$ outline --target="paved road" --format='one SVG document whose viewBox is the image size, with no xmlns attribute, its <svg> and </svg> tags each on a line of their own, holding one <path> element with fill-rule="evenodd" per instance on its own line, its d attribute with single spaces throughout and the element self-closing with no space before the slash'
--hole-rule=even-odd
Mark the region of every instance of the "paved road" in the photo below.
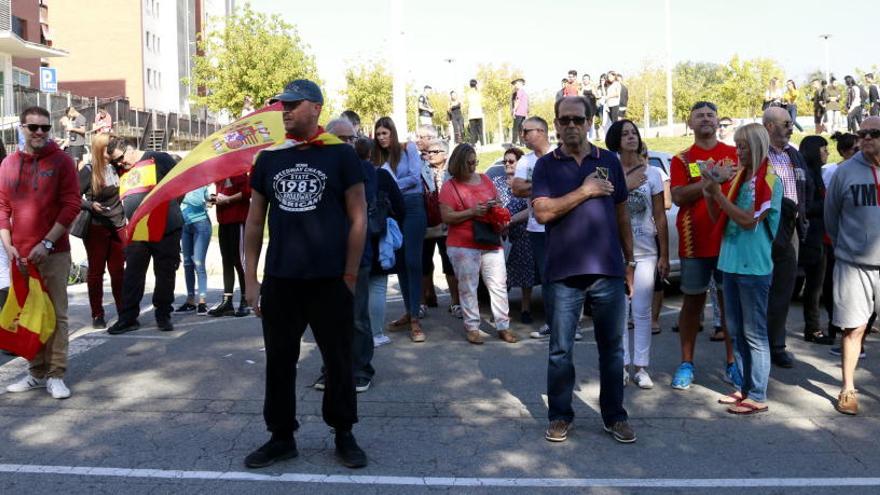
<svg viewBox="0 0 880 495">
<path fill-rule="evenodd" d="M 72 355 L 67 379 L 74 396 L 59 402 L 42 392 L 0 395 L 0 485 L 3 493 L 275 493 L 306 492 L 319 494 L 500 493 L 641 493 L 646 492 L 741 493 L 750 487 L 758 493 L 832 493 L 838 485 L 854 485 L 855 493 L 880 492 L 880 468 L 875 439 L 880 432 L 879 361 L 870 352 L 857 374 L 863 413 L 857 417 L 842 417 L 831 406 L 838 390 L 839 364 L 826 350 L 798 339 L 802 321 L 799 305 L 791 312 L 790 346 L 798 360 L 793 370 L 772 369 L 769 413 L 753 417 L 731 417 L 714 399 L 729 388 L 722 382 L 723 346 L 701 333 L 697 349 L 697 384 L 687 392 L 673 391 L 668 384 L 679 357 L 677 335 L 668 330 L 677 317 L 679 297 L 668 298 L 662 321 L 665 330 L 652 341 L 654 390 L 626 389 L 626 404 L 640 440 L 634 445 L 619 445 L 602 431 L 599 415 L 597 357 L 591 332 L 575 347 L 577 368 L 576 427 L 565 444 L 545 442 L 547 341 L 525 340 L 512 346 L 490 338 L 482 347 L 465 343 L 459 321 L 445 314 L 446 296 L 423 324 L 429 341 L 415 346 L 402 334 L 391 334 L 394 344 L 377 349 L 374 363 L 378 372 L 373 388 L 359 397 L 360 422 L 354 431 L 370 457 L 370 467 L 353 473 L 334 461 L 332 436 L 320 418 L 320 394 L 308 387 L 320 368 L 320 356 L 309 335 L 302 350 L 297 391 L 302 427 L 297 436 L 301 457 L 257 472 L 244 469 L 242 458 L 266 439 L 262 417 L 264 351 L 258 319 L 213 319 L 191 315 L 175 319 L 176 330 L 168 335 L 149 327 L 121 337 L 90 331 L 85 285 L 71 287 Z M 0 385 L 21 377 L 26 365 L 20 359 L 1 358 Z M 387 317 L 396 317 L 403 307 L 393 289 Z M 153 317 L 147 312 L 140 320 L 148 327 Z M 513 327 L 523 337 L 529 329 L 518 324 Z M 211 287 L 220 286 L 219 278 L 211 276 Z"/>
</svg>

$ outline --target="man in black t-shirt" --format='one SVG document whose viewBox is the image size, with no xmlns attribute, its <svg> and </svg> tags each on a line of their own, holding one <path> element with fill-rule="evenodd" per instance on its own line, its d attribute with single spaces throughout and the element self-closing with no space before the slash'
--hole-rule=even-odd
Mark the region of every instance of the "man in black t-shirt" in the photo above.
<svg viewBox="0 0 880 495">
<path fill-rule="evenodd" d="M 419 125 L 431 125 L 433 122 L 433 116 L 434 110 L 428 97 L 429 94 L 432 89 L 431 86 L 426 85 L 423 90 L 423 92 L 418 99 L 418 105 Z"/>
<path fill-rule="evenodd" d="M 164 235 L 158 242 L 130 241 L 125 249 L 125 266 L 123 276 L 122 303 L 118 319 L 108 330 L 108 334 L 122 334 L 141 328 L 137 318 L 140 312 L 140 302 L 143 296 L 147 270 L 152 258 L 156 280 L 152 298 L 158 328 L 162 331 L 173 331 L 170 316 L 172 309 L 176 271 L 180 263 L 180 244 L 183 222 L 179 201 L 175 200 L 169 204 Z M 126 138 L 112 137 L 106 150 L 110 157 L 110 164 L 116 166 L 122 175 L 120 179 L 120 194 L 126 219 L 130 219 L 143 200 L 156 185 L 177 163 L 168 153 L 139 150 Z"/>
<path fill-rule="evenodd" d="M 351 430 L 358 417 L 354 377 L 352 371 L 353 295 L 366 236 L 366 207 L 363 169 L 354 149 L 317 126 L 324 99 L 319 87 L 313 82 L 301 79 L 290 82 L 276 98 L 282 102 L 287 141 L 258 153 L 251 175 L 252 199 L 245 228 L 246 296 L 249 304 L 261 318 L 266 354 L 266 377 L 264 415 L 272 439 L 245 458 L 245 466 L 258 469 L 298 455 L 293 434 L 297 430 L 295 384 L 301 338 L 307 326 L 311 328 L 325 364 L 325 389 L 322 406 L 323 419 L 335 430 L 336 453 L 345 467 L 356 468 L 366 466 L 367 458 L 356 442 Z M 267 212 L 269 240 L 262 284 L 256 278 Z"/>
</svg>

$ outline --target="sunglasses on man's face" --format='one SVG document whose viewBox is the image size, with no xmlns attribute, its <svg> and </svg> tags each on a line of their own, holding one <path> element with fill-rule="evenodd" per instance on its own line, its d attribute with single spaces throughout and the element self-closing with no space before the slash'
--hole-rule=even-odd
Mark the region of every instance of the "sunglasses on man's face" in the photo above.
<svg viewBox="0 0 880 495">
<path fill-rule="evenodd" d="M 282 102 L 282 108 L 284 112 L 289 112 L 296 109 L 299 105 L 303 103 L 304 100 L 298 100 L 300 101 L 286 102 Z"/>
<path fill-rule="evenodd" d="M 440 154 L 444 152 L 443 150 L 428 150 L 424 153 L 432 155 L 436 154 Z"/>
<path fill-rule="evenodd" d="M 109 164 L 115 167 L 117 167 L 121 165 L 124 158 L 124 152 L 117 157 L 109 159 Z"/>
<path fill-rule="evenodd" d="M 338 138 L 342 141 L 346 143 L 349 143 L 354 142 L 357 138 L 357 136 L 353 135 L 337 135 Z"/>
<path fill-rule="evenodd" d="M 870 137 L 872 139 L 880 139 L 880 129 L 863 129 L 858 131 L 857 130 L 857 134 L 860 139 L 866 139 Z"/>
<path fill-rule="evenodd" d="M 571 117 L 567 116 L 557 118 L 558 123 L 563 126 L 567 126 L 573 123 L 578 126 L 585 124 L 586 120 L 586 117 L 580 116 Z"/>
<path fill-rule="evenodd" d="M 45 133 L 49 132 L 52 126 L 51 124 L 26 124 L 25 126 L 31 133 L 37 132 L 38 129 Z"/>
<path fill-rule="evenodd" d="M 512 158 L 510 159 L 504 159 L 504 163 L 510 165 L 516 164 L 517 162 L 517 160 Z"/>
</svg>

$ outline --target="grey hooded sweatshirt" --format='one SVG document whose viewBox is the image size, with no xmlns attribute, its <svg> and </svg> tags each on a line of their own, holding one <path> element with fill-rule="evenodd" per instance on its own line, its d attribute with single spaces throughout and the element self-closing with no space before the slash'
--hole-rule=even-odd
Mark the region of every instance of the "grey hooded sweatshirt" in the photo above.
<svg viewBox="0 0 880 495">
<path fill-rule="evenodd" d="M 853 264 L 880 268 L 880 201 L 878 188 L 880 177 L 880 168 L 872 166 L 862 152 L 858 153 L 839 165 L 833 176 L 826 193 L 824 218 L 827 232 L 832 241 L 835 257 Z"/>
</svg>

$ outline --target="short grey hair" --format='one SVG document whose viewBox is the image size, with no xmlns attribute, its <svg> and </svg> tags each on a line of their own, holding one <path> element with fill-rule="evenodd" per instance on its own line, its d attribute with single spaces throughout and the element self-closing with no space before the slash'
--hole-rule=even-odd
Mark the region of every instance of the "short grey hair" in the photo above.
<svg viewBox="0 0 880 495">
<path fill-rule="evenodd" d="M 429 141 L 428 146 L 430 147 L 434 146 L 438 147 L 442 149 L 444 153 L 448 153 L 449 149 L 449 146 L 447 141 L 440 139 L 436 139 L 436 138 Z"/>
<path fill-rule="evenodd" d="M 417 135 L 420 131 L 424 131 L 428 133 L 434 138 L 438 137 L 438 132 L 435 126 L 428 124 L 423 124 L 425 125 L 420 125 L 417 129 Z"/>
<path fill-rule="evenodd" d="M 333 131 L 338 127 L 343 125 L 351 127 L 354 131 L 354 126 L 348 119 L 344 118 L 336 118 L 331 120 L 326 124 L 325 129 L 328 133 L 335 134 Z"/>
</svg>

